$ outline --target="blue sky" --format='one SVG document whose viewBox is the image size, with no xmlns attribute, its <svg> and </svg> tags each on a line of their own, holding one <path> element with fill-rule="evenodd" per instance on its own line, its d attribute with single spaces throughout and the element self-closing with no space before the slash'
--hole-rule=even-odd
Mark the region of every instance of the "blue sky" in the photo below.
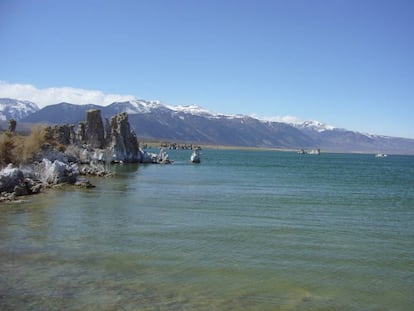
<svg viewBox="0 0 414 311">
<path fill-rule="evenodd" d="M 248 0 L 203 0 L 99 1 L 83 0 L 62 1 L 0 0 L 0 80 L 3 86 L 29 85 L 38 90 L 63 87 L 75 90 L 96 90 L 106 94 L 121 94 L 149 100 L 160 100 L 171 105 L 185 105 L 196 104 L 216 112 L 265 116 L 294 116 L 302 120 L 313 119 L 336 126 L 371 133 L 414 138 L 414 1 L 392 0 L 324 0 Z"/>
</svg>

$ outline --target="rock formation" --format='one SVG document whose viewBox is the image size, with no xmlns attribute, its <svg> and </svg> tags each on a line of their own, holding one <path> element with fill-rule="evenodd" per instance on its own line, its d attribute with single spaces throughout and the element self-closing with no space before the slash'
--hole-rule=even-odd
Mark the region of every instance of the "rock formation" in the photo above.
<svg viewBox="0 0 414 311">
<path fill-rule="evenodd" d="M 86 139 L 86 122 L 84 121 L 80 121 L 78 124 L 76 136 L 78 142 L 82 144 L 87 144 Z"/>
<path fill-rule="evenodd" d="M 8 131 L 10 133 L 14 133 L 16 129 L 17 123 L 15 119 L 11 119 L 9 120 Z"/>
<path fill-rule="evenodd" d="M 139 144 L 135 132 L 130 129 L 130 125 L 128 121 L 128 116 L 126 112 L 115 115 L 115 116 L 111 118 L 110 125 L 110 145 L 108 146 L 111 151 L 112 155 L 112 161 L 119 162 L 139 162 L 141 158 L 139 150 Z"/>
<path fill-rule="evenodd" d="M 86 114 L 86 122 L 80 122 L 78 129 L 78 139 L 80 143 L 88 144 L 91 148 L 101 148 L 101 149 L 105 147 L 105 135 L 104 128 L 101 116 L 101 110 L 89 110 Z"/>
<path fill-rule="evenodd" d="M 86 115 L 86 122 L 80 122 L 77 131 L 77 135 L 75 135 L 74 125 L 57 125 L 53 127 L 46 127 L 45 136 L 47 142 L 42 144 L 40 148 L 32 157 L 33 162 L 29 164 L 23 169 L 14 167 L 10 164 L 0 172 L 0 201 L 13 200 L 18 196 L 38 193 L 41 189 L 64 183 L 72 184 L 83 187 L 92 187 L 89 181 L 80 175 L 112 176 L 109 166 L 111 162 L 142 163 L 171 163 L 166 152 L 162 149 L 159 154 L 151 154 L 141 150 L 135 133 L 130 127 L 127 113 L 120 113 L 111 118 L 110 122 L 106 120 L 104 129 L 100 110 L 89 110 Z"/>
<path fill-rule="evenodd" d="M 54 127 L 48 126 L 46 129 L 46 138 L 49 139 L 53 140 L 58 143 L 63 145 L 67 145 L 74 144 L 76 141 L 76 137 L 73 124 L 66 124 L 64 125 L 55 125 Z"/>
<path fill-rule="evenodd" d="M 110 122 L 108 118 L 105 118 L 105 136 L 105 144 L 106 146 L 110 146 L 111 142 L 111 131 L 112 133 Z"/>
<path fill-rule="evenodd" d="M 82 160 L 84 163 L 84 159 L 92 159 L 100 161 L 127 162 L 140 162 L 141 158 L 141 154 L 139 149 L 139 145 L 136 134 L 131 130 L 127 113 L 121 113 L 112 117 L 110 121 L 105 118 L 105 127 L 102 120 L 100 110 L 88 110 L 86 116 L 86 121 L 79 123 L 77 131 L 77 138 L 79 143 L 84 144 L 93 149 L 105 149 L 109 150 L 110 154 L 101 151 L 101 155 L 105 153 L 105 157 L 96 157 L 97 152 L 94 150 L 95 156 L 86 154 L 84 151 L 82 155 Z"/>
</svg>

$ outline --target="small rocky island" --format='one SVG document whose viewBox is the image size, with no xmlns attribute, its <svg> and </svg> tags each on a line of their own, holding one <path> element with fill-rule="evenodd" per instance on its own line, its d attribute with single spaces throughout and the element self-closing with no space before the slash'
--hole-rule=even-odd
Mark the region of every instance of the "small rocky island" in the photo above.
<svg viewBox="0 0 414 311">
<path fill-rule="evenodd" d="M 156 154 L 148 153 L 140 148 L 136 134 L 131 130 L 127 113 L 121 113 L 103 121 L 100 110 L 89 110 L 86 114 L 86 120 L 79 123 L 75 133 L 75 125 L 36 126 L 32 129 L 32 133 L 25 138 L 15 133 L 16 123 L 13 119 L 9 121 L 9 130 L 0 137 L 0 162 L 2 168 L 0 172 L 0 201 L 11 201 L 21 196 L 39 193 L 44 189 L 50 188 L 62 184 L 69 184 L 88 188 L 94 186 L 86 179 L 85 175 L 109 176 L 113 174 L 109 168 L 109 163 L 170 163 L 167 153 L 163 152 Z"/>
</svg>

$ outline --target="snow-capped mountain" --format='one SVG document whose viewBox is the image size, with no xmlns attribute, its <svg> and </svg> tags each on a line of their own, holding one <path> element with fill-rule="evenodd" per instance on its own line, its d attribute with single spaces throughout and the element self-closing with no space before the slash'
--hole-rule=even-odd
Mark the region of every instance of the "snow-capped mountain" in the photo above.
<svg viewBox="0 0 414 311">
<path fill-rule="evenodd" d="M 309 149 L 319 148 L 324 151 L 375 152 L 414 154 L 414 140 L 365 134 L 328 125 L 318 121 L 293 122 L 261 119 L 245 115 L 228 115 L 211 112 L 197 105 L 183 106 L 175 106 L 167 105 L 159 101 L 136 100 L 124 102 L 115 102 L 108 106 L 88 105 L 76 105 L 68 103 L 62 103 L 45 107 L 40 110 L 32 103 L 7 99 L 0 100 L 1 114 L 6 108 L 15 107 L 13 116 L 22 123 L 38 123 L 61 124 L 67 123 L 76 124 L 85 118 L 86 111 L 90 109 L 101 109 L 103 118 L 109 118 L 120 112 L 127 112 L 131 126 L 139 137 L 143 138 L 204 143 L 222 145 L 247 146 L 298 149 L 304 148 Z M 30 114 L 22 119 L 17 112 L 20 108 Z"/>
<path fill-rule="evenodd" d="M 165 110 L 163 111 L 170 109 L 165 105 L 158 101 L 134 100 L 132 101 L 120 102 L 115 102 L 108 106 L 107 107 L 115 111 L 121 112 L 125 112 L 129 114 L 146 113 L 150 113 L 156 110 Z"/>
<path fill-rule="evenodd" d="M 180 105 L 176 106 L 170 105 L 165 104 L 160 101 L 132 100 L 134 101 L 120 102 L 116 102 L 106 107 L 108 107 L 115 111 L 122 112 L 126 112 L 129 114 L 146 114 L 163 111 L 161 112 L 178 113 L 189 114 L 195 116 L 200 116 L 208 118 L 218 118 L 222 117 L 233 118 L 241 117 L 238 115 L 226 115 L 212 112 L 200 106 L 196 105 Z"/>
<path fill-rule="evenodd" d="M 12 118 L 18 121 L 38 111 L 39 107 L 35 103 L 28 101 L 11 99 L 9 98 L 0 98 L 0 120 L 5 121 Z"/>
<path fill-rule="evenodd" d="M 184 105 L 174 106 L 168 105 L 165 107 L 167 107 L 173 111 L 177 112 L 181 112 L 190 114 L 194 115 L 211 117 L 218 115 L 215 113 L 213 113 L 197 105 L 192 105 L 182 106 Z"/>
<path fill-rule="evenodd" d="M 308 129 L 316 131 L 320 133 L 325 131 L 337 129 L 336 127 L 330 125 L 314 120 L 309 120 L 302 123 L 295 123 L 290 125 L 292 125 L 299 129 Z"/>
</svg>

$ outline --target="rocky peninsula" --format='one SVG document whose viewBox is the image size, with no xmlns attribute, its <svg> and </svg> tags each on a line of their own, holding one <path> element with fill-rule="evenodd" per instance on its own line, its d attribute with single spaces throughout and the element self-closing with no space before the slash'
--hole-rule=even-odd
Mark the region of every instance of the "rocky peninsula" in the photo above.
<svg viewBox="0 0 414 311">
<path fill-rule="evenodd" d="M 158 154 L 148 153 L 140 148 L 138 140 L 128 121 L 128 114 L 124 112 L 116 115 L 110 119 L 102 119 L 100 110 L 88 110 L 86 114 L 86 120 L 79 123 L 75 132 L 75 125 L 71 124 L 39 127 L 34 128 L 30 136 L 23 138 L 15 133 L 16 123 L 13 119 L 9 121 L 9 130 L 1 136 L 0 147 L 0 160 L 2 167 L 0 174 L 0 201 L 11 201 L 21 196 L 39 193 L 45 189 L 64 184 L 68 184 L 87 188 L 94 187 L 86 177 L 87 175 L 102 176 L 108 177 L 113 175 L 110 167 L 110 163 L 170 163 L 167 152 L 162 151 Z"/>
</svg>

